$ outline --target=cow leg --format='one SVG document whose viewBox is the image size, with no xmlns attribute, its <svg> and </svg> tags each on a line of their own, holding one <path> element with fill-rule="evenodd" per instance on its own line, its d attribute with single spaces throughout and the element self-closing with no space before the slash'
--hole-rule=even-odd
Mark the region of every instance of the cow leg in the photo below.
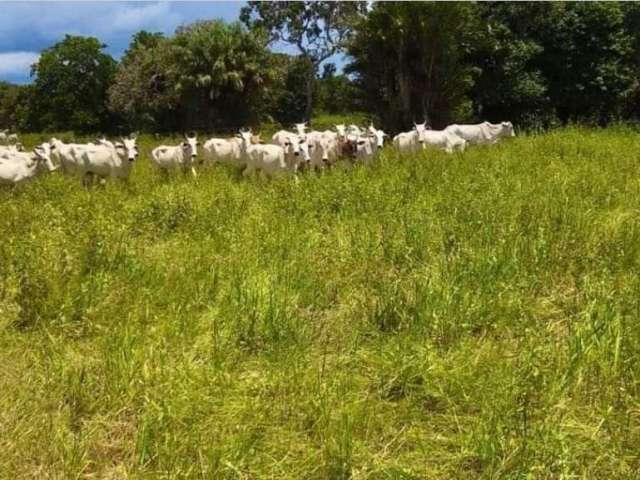
<svg viewBox="0 0 640 480">
<path fill-rule="evenodd" d="M 91 172 L 86 172 L 82 180 L 82 183 L 84 187 L 90 187 L 93 182 L 93 173 Z"/>
<path fill-rule="evenodd" d="M 248 176 L 252 173 L 253 169 L 249 166 L 247 165 L 243 172 L 242 171 L 242 176 L 244 177 Z"/>
</svg>

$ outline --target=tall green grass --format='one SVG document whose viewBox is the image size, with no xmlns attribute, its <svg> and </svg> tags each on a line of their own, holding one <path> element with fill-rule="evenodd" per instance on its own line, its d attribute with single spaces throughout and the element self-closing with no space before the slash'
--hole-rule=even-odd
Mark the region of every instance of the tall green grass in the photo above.
<svg viewBox="0 0 640 480">
<path fill-rule="evenodd" d="M 245 179 L 228 168 L 213 168 L 195 180 L 177 173 L 165 179 L 151 170 L 147 157 L 155 141 L 142 137 L 141 157 L 129 182 L 84 189 L 79 181 L 54 174 L 0 193 L 0 478 L 221 478 L 334 479 L 555 478 L 640 479 L 640 137 L 630 129 L 570 130 L 519 138 L 453 155 L 435 152 L 402 158 L 387 149 L 372 167 L 339 167 L 327 173 L 270 181 L 257 177 Z"/>
</svg>

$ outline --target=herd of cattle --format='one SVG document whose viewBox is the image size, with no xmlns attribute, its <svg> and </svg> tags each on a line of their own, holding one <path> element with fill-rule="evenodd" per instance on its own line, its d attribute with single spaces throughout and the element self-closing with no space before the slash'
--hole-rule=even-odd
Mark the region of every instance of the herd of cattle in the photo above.
<svg viewBox="0 0 640 480">
<path fill-rule="evenodd" d="M 355 162 L 370 163 L 383 147 L 387 134 L 371 125 L 367 129 L 355 126 L 336 125 L 335 130 L 308 131 L 305 123 L 295 124 L 295 132 L 281 130 L 273 135 L 271 143 L 266 144 L 249 130 L 242 130 L 233 138 L 211 138 L 201 145 L 195 134 L 185 136 L 184 141 L 175 146 L 158 146 L 151 151 L 151 164 L 160 170 L 180 169 L 197 176 L 196 167 L 221 163 L 243 169 L 243 175 L 248 175 L 255 171 L 261 171 L 269 177 L 288 172 L 295 175 L 302 169 L 320 170 L 333 165 L 341 158 L 348 158 Z M 0 131 L 0 184 L 15 184 L 34 177 L 40 173 L 59 170 L 66 174 L 78 176 L 86 184 L 96 178 L 127 178 L 138 155 L 137 136 L 122 137 L 115 143 L 102 137 L 88 144 L 65 143 L 55 138 L 34 148 L 32 152 L 24 152 L 16 134 L 10 134 L 6 131 Z M 494 124 L 484 122 L 472 125 L 451 125 L 441 131 L 431 130 L 425 123 L 417 124 L 410 131 L 400 133 L 393 138 L 393 145 L 400 153 L 414 153 L 431 146 L 448 152 L 463 151 L 468 144 L 494 144 L 501 138 L 515 135 L 511 121 Z"/>
</svg>

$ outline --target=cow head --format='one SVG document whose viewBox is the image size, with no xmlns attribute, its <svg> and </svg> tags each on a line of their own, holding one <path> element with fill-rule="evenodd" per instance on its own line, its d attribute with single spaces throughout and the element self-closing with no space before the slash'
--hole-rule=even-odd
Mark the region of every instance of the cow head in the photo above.
<svg viewBox="0 0 640 480">
<path fill-rule="evenodd" d="M 339 124 L 335 126 L 335 128 L 341 141 L 345 141 L 346 139 L 346 126 L 343 124 Z"/>
<path fill-rule="evenodd" d="M 135 161 L 138 156 L 137 146 L 135 136 L 134 138 L 122 137 L 119 142 L 116 143 L 115 146 L 116 151 L 121 158 L 127 158 L 129 162 Z"/>
<path fill-rule="evenodd" d="M 512 123 L 508 121 L 504 122 L 501 122 L 502 132 L 502 136 L 506 136 L 515 137 L 515 134 Z"/>
<path fill-rule="evenodd" d="M 377 149 L 383 148 L 384 144 L 384 138 L 388 135 L 382 130 L 377 129 L 371 124 L 368 129 L 369 135 L 372 139 L 375 139 L 375 145 Z"/>
<path fill-rule="evenodd" d="M 189 134 L 191 135 L 185 134 L 184 136 L 184 140 L 181 145 L 185 158 L 190 158 L 194 162 L 198 156 L 198 147 L 201 143 L 197 141 L 197 137 L 195 133 Z M 202 163 L 203 159 L 199 162 Z"/>
<path fill-rule="evenodd" d="M 354 154 L 356 158 L 362 158 L 370 156 L 373 153 L 372 142 L 370 137 L 363 135 L 361 135 L 356 137 L 354 144 Z"/>
<path fill-rule="evenodd" d="M 237 136 L 241 141 L 241 146 L 245 151 L 252 143 L 252 139 L 253 135 L 250 128 L 247 130 L 241 129 L 237 135 Z"/>
<path fill-rule="evenodd" d="M 417 133 L 418 137 L 418 143 L 423 147 L 421 148 L 425 148 L 425 133 L 427 129 L 427 123 L 425 122 L 418 124 L 414 122 L 414 129 Z"/>
<path fill-rule="evenodd" d="M 284 149 L 287 154 L 290 154 L 296 157 L 297 162 L 310 162 L 309 145 L 306 136 L 292 134 L 287 136 L 284 145 Z"/>
<path fill-rule="evenodd" d="M 321 153 L 322 157 L 321 158 L 323 163 L 329 163 L 330 159 L 329 154 L 331 150 L 333 140 L 322 135 L 317 141 L 315 147 L 319 149 Z"/>
<path fill-rule="evenodd" d="M 55 171 L 58 167 L 54 167 L 51 157 L 52 147 L 50 143 L 46 142 L 40 145 L 39 145 L 34 148 L 34 154 L 37 161 L 41 164 L 45 165 L 49 172 Z"/>
</svg>

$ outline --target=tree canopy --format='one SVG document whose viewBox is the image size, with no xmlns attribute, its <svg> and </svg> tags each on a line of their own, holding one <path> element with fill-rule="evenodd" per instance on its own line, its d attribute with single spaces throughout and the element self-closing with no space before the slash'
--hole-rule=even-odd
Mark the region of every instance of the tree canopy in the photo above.
<svg viewBox="0 0 640 480">
<path fill-rule="evenodd" d="M 397 131 L 425 118 L 436 128 L 451 122 L 511 120 L 520 127 L 543 128 L 572 121 L 604 125 L 615 120 L 640 119 L 640 6 L 636 3 L 603 2 L 573 3 L 524 2 L 349 2 L 307 1 L 303 2 L 249 2 L 241 11 L 239 21 L 205 20 L 181 27 L 172 35 L 143 31 L 136 33 L 119 63 L 109 56 L 98 38 L 69 36 L 44 51 L 34 68 L 32 85 L 0 85 L 0 128 L 31 130 L 125 131 L 129 129 L 175 131 L 190 129 L 227 130 L 273 121 L 288 124 L 309 118 L 314 110 L 342 114 L 359 110 L 374 114 L 388 131 Z M 335 65 L 336 52 L 347 58 L 343 73 Z M 294 48 L 298 54 L 273 52 L 284 44 Z"/>
<path fill-rule="evenodd" d="M 106 47 L 97 38 L 66 35 L 64 39 L 42 52 L 39 61 L 32 67 L 32 74 L 35 78 L 33 87 L 31 128 L 41 129 L 60 130 L 70 129 L 85 131 L 94 131 L 109 127 L 111 117 L 107 108 L 107 91 L 113 80 L 117 65 L 116 61 L 109 55 L 101 51 Z"/>
</svg>

